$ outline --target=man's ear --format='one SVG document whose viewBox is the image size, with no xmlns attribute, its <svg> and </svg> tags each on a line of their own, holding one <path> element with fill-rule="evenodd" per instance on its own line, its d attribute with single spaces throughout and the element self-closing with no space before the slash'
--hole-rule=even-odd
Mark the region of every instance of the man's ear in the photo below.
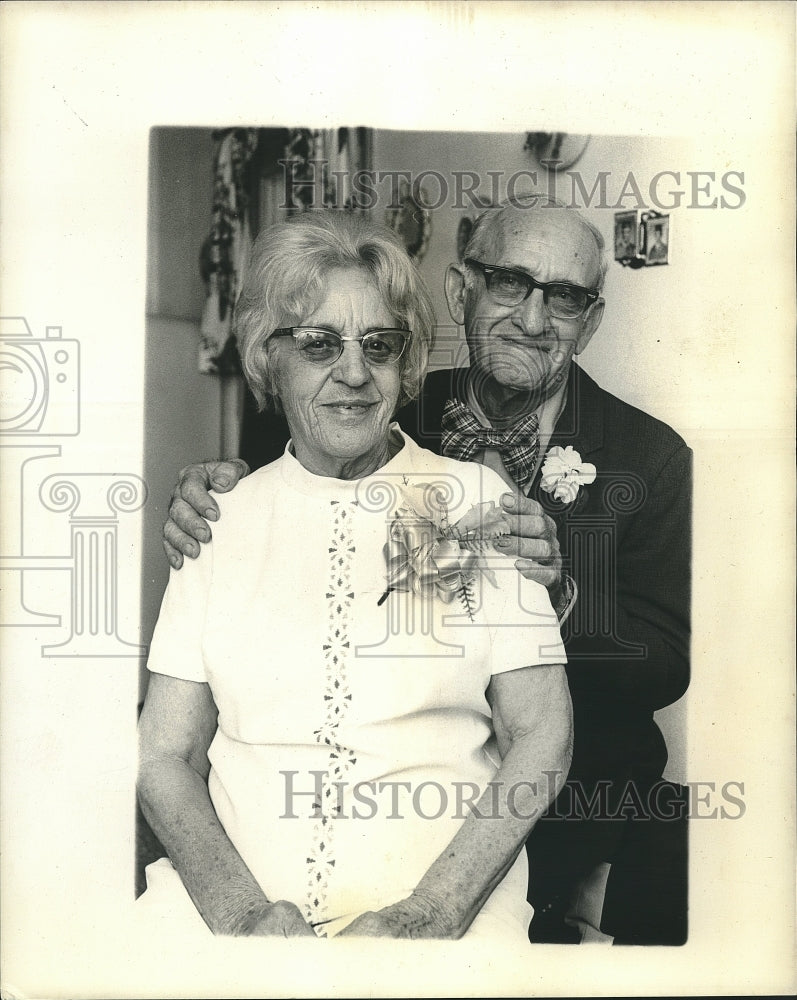
<svg viewBox="0 0 797 1000">
<path fill-rule="evenodd" d="M 449 312 L 452 319 L 457 325 L 464 325 L 464 314 L 465 282 L 463 265 L 451 264 L 446 271 L 445 280 L 445 291 Z"/>
<path fill-rule="evenodd" d="M 601 297 L 592 304 L 589 309 L 582 328 L 581 332 L 578 337 L 576 349 L 574 353 L 579 355 L 586 348 L 595 332 L 599 326 L 603 316 L 605 302 Z"/>
</svg>

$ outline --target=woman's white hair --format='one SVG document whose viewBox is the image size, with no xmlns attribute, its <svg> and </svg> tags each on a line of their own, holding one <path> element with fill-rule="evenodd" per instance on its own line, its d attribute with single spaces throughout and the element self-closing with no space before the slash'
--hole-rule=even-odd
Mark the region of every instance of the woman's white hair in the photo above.
<svg viewBox="0 0 797 1000">
<path fill-rule="evenodd" d="M 496 252 L 503 224 L 508 220 L 510 213 L 527 211 L 533 209 L 565 210 L 576 216 L 591 234 L 595 242 L 599 258 L 599 275 L 594 291 L 600 292 L 603 287 L 609 263 L 606 253 L 605 240 L 599 229 L 577 210 L 569 207 L 563 202 L 555 198 L 542 194 L 529 193 L 508 199 L 487 209 L 479 215 L 474 224 L 462 257 L 479 257 Z"/>
<path fill-rule="evenodd" d="M 266 345 L 276 328 L 298 325 L 315 309 L 325 292 L 328 273 L 337 268 L 359 269 L 369 275 L 398 328 L 411 330 L 410 341 L 400 361 L 401 381 L 398 407 L 418 396 L 426 371 L 435 329 L 435 312 L 426 286 L 397 236 L 385 227 L 374 224 L 365 217 L 344 211 L 329 210 L 308 212 L 262 230 L 253 246 L 246 276 L 235 310 L 235 330 L 245 376 L 261 410 L 270 402 L 279 403 Z"/>
</svg>

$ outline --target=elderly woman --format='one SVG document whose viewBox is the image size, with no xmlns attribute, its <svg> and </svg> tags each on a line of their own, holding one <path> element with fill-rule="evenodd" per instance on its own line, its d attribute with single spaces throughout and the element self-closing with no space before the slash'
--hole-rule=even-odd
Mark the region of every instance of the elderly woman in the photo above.
<svg viewBox="0 0 797 1000">
<path fill-rule="evenodd" d="M 506 487 L 488 468 L 437 457 L 419 448 L 390 421 L 397 407 L 418 394 L 430 349 L 433 311 L 414 266 L 391 233 L 347 213 L 312 213 L 266 230 L 259 238 L 238 307 L 237 326 L 245 375 L 259 402 L 278 401 L 292 436 L 283 458 L 251 475 L 222 500 L 223 516 L 203 557 L 171 576 L 151 646 L 149 688 L 142 713 L 139 791 L 143 812 L 170 856 L 150 867 L 142 904 L 206 933 L 249 935 L 348 935 L 451 938 L 489 933 L 525 940 L 529 918 L 524 840 L 567 774 L 571 736 L 570 704 L 557 621 L 544 588 L 520 577 L 491 541 L 507 529 L 494 503 Z"/>
</svg>

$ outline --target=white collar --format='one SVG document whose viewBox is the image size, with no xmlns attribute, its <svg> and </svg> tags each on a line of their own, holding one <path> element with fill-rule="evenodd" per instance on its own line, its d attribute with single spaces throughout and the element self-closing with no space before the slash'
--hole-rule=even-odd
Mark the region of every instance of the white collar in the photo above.
<svg viewBox="0 0 797 1000">
<path fill-rule="evenodd" d="M 363 491 L 378 488 L 381 476 L 387 484 L 393 476 L 412 471 L 417 463 L 417 454 L 421 449 L 401 429 L 394 421 L 390 426 L 390 432 L 399 436 L 403 445 L 387 463 L 367 476 L 358 479 L 346 480 L 317 475 L 307 470 L 299 461 L 293 452 L 292 440 L 288 441 L 284 452 L 280 460 L 280 470 L 284 483 L 301 493 L 321 499 L 344 501 L 352 501 L 363 497 Z"/>
</svg>

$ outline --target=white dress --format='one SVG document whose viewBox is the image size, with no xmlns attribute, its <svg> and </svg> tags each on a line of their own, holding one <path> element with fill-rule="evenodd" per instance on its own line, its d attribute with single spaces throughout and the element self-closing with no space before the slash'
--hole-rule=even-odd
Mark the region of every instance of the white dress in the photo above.
<svg viewBox="0 0 797 1000">
<path fill-rule="evenodd" d="M 456 462 L 423 450 L 403 434 L 404 446 L 387 465 L 363 480 L 346 481 L 312 475 L 290 453 L 246 478 L 229 494 L 217 497 L 222 514 L 200 558 L 171 575 L 152 642 L 148 666 L 151 671 L 209 684 L 219 712 L 217 732 L 210 748 L 209 791 L 220 822 L 270 900 L 293 900 L 319 935 L 335 935 L 360 913 L 406 898 L 449 842 L 496 771 L 498 761 L 485 691 L 493 674 L 537 664 L 566 662 L 558 627 L 545 589 L 520 577 L 509 558 L 490 553 L 496 586 L 477 574 L 471 618 L 460 602 L 393 590 L 380 604 L 386 589 L 385 542 L 400 496 L 423 495 L 430 483 L 448 492 L 451 524 L 477 503 L 497 499 L 507 488 L 497 475 L 477 464 Z M 471 927 L 513 925 L 525 932 L 532 912 L 526 901 L 526 856 L 524 850 Z M 174 912 L 197 913 L 169 861 L 150 867 L 144 905 L 174 905 Z"/>
</svg>

